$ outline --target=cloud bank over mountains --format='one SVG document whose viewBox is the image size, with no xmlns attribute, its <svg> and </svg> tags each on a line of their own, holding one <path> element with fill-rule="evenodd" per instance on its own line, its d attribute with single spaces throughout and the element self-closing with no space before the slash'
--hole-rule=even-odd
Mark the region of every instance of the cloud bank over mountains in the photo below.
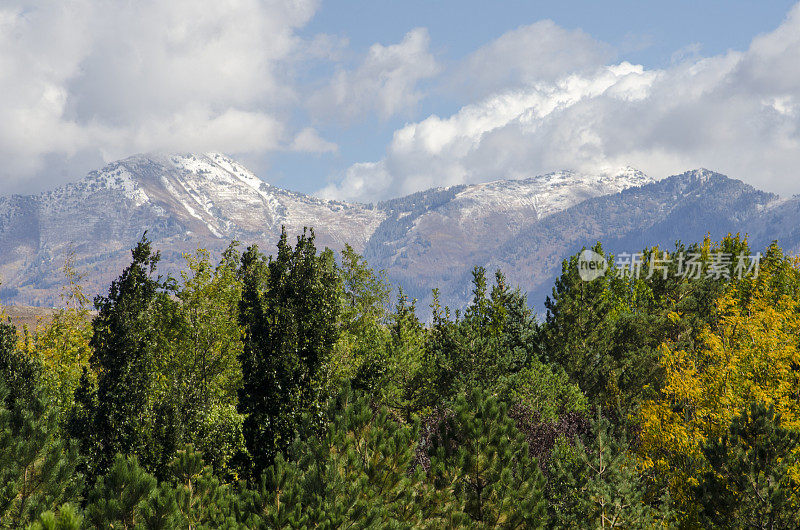
<svg viewBox="0 0 800 530">
<path fill-rule="evenodd" d="M 282 152 L 335 158 L 348 156 L 336 130 L 352 131 L 353 124 L 400 122 L 385 150 L 370 159 L 347 160 L 347 171 L 319 175 L 319 196 L 367 202 L 432 187 L 535 175 L 559 169 L 595 172 L 631 165 L 656 178 L 696 167 L 709 167 L 768 190 L 786 194 L 800 192 L 800 7 L 795 6 L 776 29 L 753 39 L 748 49 L 705 57 L 695 48 L 675 51 L 673 62 L 659 70 L 629 63 L 621 52 L 581 30 L 563 28 L 548 19 L 520 26 L 452 61 L 443 57 L 443 44 L 424 27 L 411 28 L 396 42 L 376 42 L 360 53 L 341 35 L 302 33 L 320 7 L 317 1 L 140 1 L 74 0 L 60 3 L 32 0 L 11 0 L 0 5 L 0 184 L 4 192 L 41 189 L 81 175 L 60 175 L 60 169 L 96 165 L 137 152 L 214 150 L 236 155 L 268 156 Z"/>
<path fill-rule="evenodd" d="M 319 191 L 322 196 L 359 200 L 393 196 L 432 187 L 535 175 L 563 168 L 592 172 L 630 165 L 658 178 L 696 167 L 710 167 L 766 189 L 786 194 L 800 191 L 800 6 L 794 7 L 777 30 L 754 39 L 748 50 L 709 57 L 687 56 L 663 69 L 649 69 L 622 61 L 608 66 L 601 63 L 608 55 L 607 47 L 578 32 L 569 33 L 551 23 L 542 23 L 512 31 L 474 53 L 463 64 L 464 78 L 474 77 L 481 90 L 494 92 L 448 116 L 433 115 L 398 129 L 381 160 L 351 165 L 342 181 L 333 183 Z"/>
</svg>

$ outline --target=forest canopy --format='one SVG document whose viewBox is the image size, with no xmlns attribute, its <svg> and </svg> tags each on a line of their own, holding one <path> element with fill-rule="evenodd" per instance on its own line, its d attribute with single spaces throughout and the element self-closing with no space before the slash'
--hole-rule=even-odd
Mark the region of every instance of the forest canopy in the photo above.
<svg viewBox="0 0 800 530">
<path fill-rule="evenodd" d="M 586 282 L 579 273 L 580 252 L 564 261 L 543 316 L 532 313 L 525 293 L 509 285 L 501 271 L 473 270 L 471 303 L 462 310 L 442 306 L 435 288 L 429 321 L 421 321 L 416 304 L 347 245 L 341 253 L 317 249 L 312 229 L 290 242 L 285 230 L 271 253 L 233 242 L 217 260 L 202 248 L 188 256 L 179 278 L 159 275 L 159 253 L 144 236 L 132 251 L 130 265 L 90 304 L 73 263 L 66 261 L 62 308 L 32 328 L 16 329 L 4 315 L 0 324 L 0 528 L 395 528 L 750 527 L 797 528 L 800 521 L 800 267 L 775 244 L 763 250 L 759 268 L 742 275 L 735 260 L 719 265 L 716 255 L 753 255 L 745 237 L 643 249 L 640 275 L 626 274 L 598 242 L 591 250 L 611 263 L 606 274 Z M 692 277 L 681 273 L 679 261 L 654 258 L 690 254 L 717 273 Z"/>
</svg>

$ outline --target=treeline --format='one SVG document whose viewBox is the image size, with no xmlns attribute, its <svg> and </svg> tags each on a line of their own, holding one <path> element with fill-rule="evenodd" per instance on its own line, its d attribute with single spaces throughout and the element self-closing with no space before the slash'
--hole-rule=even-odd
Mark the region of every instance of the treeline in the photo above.
<svg viewBox="0 0 800 530">
<path fill-rule="evenodd" d="M 499 271 L 490 283 L 483 268 L 474 270 L 472 303 L 462 312 L 440 306 L 435 290 L 431 322 L 421 323 L 414 304 L 347 246 L 340 256 L 316 249 L 312 231 L 290 244 L 284 232 L 272 256 L 232 243 L 216 264 L 202 249 L 189 257 L 179 279 L 158 275 L 159 255 L 144 236 L 132 253 L 132 261 L 91 310 L 71 261 L 65 265 L 64 307 L 31 331 L 0 324 L 0 527 L 56 529 L 99 528 L 473 528 L 675 527 L 790 528 L 800 527 L 800 297 L 800 268 L 774 244 L 751 274 L 736 274 L 735 262 L 718 263 L 715 254 L 750 255 L 747 241 L 739 236 L 673 248 L 672 255 L 692 254 L 716 272 L 689 278 L 679 260 L 652 260 L 664 250 L 646 248 L 639 276 L 615 269 L 592 281 L 580 280 L 577 255 L 565 261 L 542 320 L 531 313 L 524 293 L 510 286 Z"/>
</svg>

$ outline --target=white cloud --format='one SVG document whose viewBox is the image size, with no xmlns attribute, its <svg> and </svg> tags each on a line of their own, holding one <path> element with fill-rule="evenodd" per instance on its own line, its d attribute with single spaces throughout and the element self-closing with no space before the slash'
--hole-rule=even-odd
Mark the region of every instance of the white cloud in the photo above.
<svg viewBox="0 0 800 530">
<path fill-rule="evenodd" d="M 294 151 L 314 153 L 338 152 L 338 148 L 337 144 L 328 141 L 322 138 L 316 130 L 308 126 L 297 134 L 290 145 L 290 149 Z"/>
<path fill-rule="evenodd" d="M 115 158 L 138 151 L 163 150 L 218 150 L 232 153 L 264 151 L 285 146 L 287 107 L 297 102 L 284 62 L 302 46 L 294 32 L 308 21 L 317 7 L 314 0 L 264 2 L 257 0 L 204 1 L 174 0 L 145 0 L 137 2 L 90 0 L 60 2 L 11 0 L 0 7 L 0 156 L 4 160 L 0 180 L 6 190 L 20 185 L 20 180 L 42 169 L 53 156 L 60 166 L 66 158 L 101 152 L 105 158 Z"/>
<path fill-rule="evenodd" d="M 368 113 L 375 112 L 383 119 L 402 114 L 415 107 L 423 95 L 417 86 L 419 82 L 437 74 L 440 68 L 429 48 L 430 41 L 427 29 L 417 28 L 408 32 L 400 43 L 386 46 L 377 43 L 371 46 L 366 56 L 358 67 L 352 70 L 338 69 L 329 84 L 315 93 L 310 99 L 309 105 L 314 113 L 322 116 L 335 117 L 348 121 L 365 117 Z"/>
<path fill-rule="evenodd" d="M 382 196 L 387 188 L 391 183 L 392 178 L 386 170 L 384 162 L 370 163 L 370 162 L 354 164 L 347 169 L 344 179 L 346 186 L 339 186 L 331 184 L 319 191 L 317 195 L 324 198 L 368 202 L 373 202 L 374 199 Z"/>
<path fill-rule="evenodd" d="M 800 8 L 798 4 L 774 32 L 755 38 L 748 50 L 704 58 L 687 58 L 659 71 L 625 63 L 592 69 L 578 64 L 577 71 L 556 80 L 536 81 L 523 87 L 499 91 L 444 118 L 433 115 L 396 131 L 383 159 L 373 164 L 359 164 L 339 182 L 324 189 L 325 195 L 370 200 L 417 191 L 429 187 L 528 176 L 562 168 L 591 171 L 631 165 L 657 178 L 702 166 L 714 169 L 769 190 L 785 193 L 800 193 L 800 26 Z"/>
<path fill-rule="evenodd" d="M 463 63 L 455 74 L 451 84 L 463 93 L 465 89 L 475 95 L 484 96 L 501 89 L 505 90 L 544 81 L 553 81 L 567 74 L 604 65 L 612 56 L 611 47 L 594 39 L 581 30 L 568 30 L 560 27 L 550 20 L 543 20 L 507 32 L 492 42 L 483 46 L 470 55 Z"/>
</svg>

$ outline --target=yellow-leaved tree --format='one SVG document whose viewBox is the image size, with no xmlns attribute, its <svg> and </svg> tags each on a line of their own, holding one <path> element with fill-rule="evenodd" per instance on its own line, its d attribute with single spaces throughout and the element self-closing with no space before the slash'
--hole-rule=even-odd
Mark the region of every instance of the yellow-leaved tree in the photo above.
<svg viewBox="0 0 800 530">
<path fill-rule="evenodd" d="M 59 419 L 63 420 L 73 405 L 73 396 L 85 368 L 89 377 L 93 379 L 96 375 L 89 368 L 91 353 L 90 341 L 92 334 L 90 306 L 82 287 L 83 275 L 76 271 L 74 264 L 74 252 L 69 252 L 62 270 L 65 278 L 65 284 L 61 294 L 62 307 L 55 311 L 51 318 L 40 318 L 33 334 L 22 338 L 18 346 L 39 361 L 42 370 L 41 382 L 48 399 L 57 411 Z"/>
<path fill-rule="evenodd" d="M 800 428 L 800 303 L 797 296 L 798 280 L 797 262 L 784 256 L 774 244 L 765 255 L 762 269 L 757 277 L 734 282 L 716 302 L 717 320 L 701 332 L 699 341 L 692 349 L 673 349 L 667 344 L 661 346 L 661 364 L 665 373 L 664 385 L 656 398 L 644 402 L 640 414 L 641 434 L 638 455 L 645 473 L 668 489 L 684 519 L 691 522 L 695 508 L 692 499 L 692 489 L 707 466 L 701 449 L 708 438 L 720 436 L 727 430 L 732 419 L 755 401 L 771 405 L 782 415 L 784 427 Z M 673 314 L 671 318 L 680 319 L 681 315 Z"/>
</svg>

